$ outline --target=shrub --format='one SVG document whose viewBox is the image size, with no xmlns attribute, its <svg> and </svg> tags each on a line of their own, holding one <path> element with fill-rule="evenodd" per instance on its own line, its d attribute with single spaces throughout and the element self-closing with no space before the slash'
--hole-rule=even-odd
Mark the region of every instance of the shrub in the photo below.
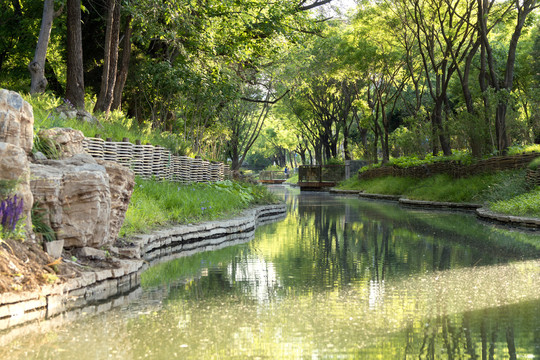
<svg viewBox="0 0 540 360">
<path fill-rule="evenodd" d="M 537 170 L 540 166 L 540 157 L 538 157 L 531 161 L 531 162 L 528 166 L 529 169 L 533 170 Z"/>
</svg>

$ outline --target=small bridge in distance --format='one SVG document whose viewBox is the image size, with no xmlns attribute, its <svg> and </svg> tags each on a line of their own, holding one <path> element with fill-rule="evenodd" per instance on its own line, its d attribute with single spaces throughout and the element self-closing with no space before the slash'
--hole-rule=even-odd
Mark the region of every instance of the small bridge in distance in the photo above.
<svg viewBox="0 0 540 360">
<path fill-rule="evenodd" d="M 261 171 L 259 175 L 259 182 L 263 183 L 272 184 L 280 184 L 286 181 L 287 179 L 287 175 L 282 171 Z"/>
</svg>

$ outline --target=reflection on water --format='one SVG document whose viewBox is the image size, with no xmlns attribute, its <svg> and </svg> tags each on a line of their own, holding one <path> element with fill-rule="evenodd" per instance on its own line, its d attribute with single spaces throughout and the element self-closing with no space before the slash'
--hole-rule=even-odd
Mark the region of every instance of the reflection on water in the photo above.
<svg viewBox="0 0 540 360">
<path fill-rule="evenodd" d="M 540 357 L 540 240 L 537 234 L 504 230 L 481 224 L 473 216 L 456 213 L 437 213 L 403 209 L 393 204 L 315 193 L 300 194 L 275 187 L 287 201 L 291 210 L 285 220 L 259 228 L 252 242 L 211 252 L 201 253 L 156 266 L 143 275 L 143 294 L 129 305 L 61 327 L 58 331 L 18 339 L 0 352 L 3 358 L 101 359 L 105 358 L 130 359 L 218 359 L 235 358 L 312 359 L 343 358 L 347 359 L 394 358 L 502 359 Z"/>
</svg>

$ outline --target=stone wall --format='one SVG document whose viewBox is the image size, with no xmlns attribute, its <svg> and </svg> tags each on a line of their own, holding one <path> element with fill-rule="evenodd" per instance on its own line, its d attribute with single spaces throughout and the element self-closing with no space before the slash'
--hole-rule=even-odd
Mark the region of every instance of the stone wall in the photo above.
<svg viewBox="0 0 540 360">
<path fill-rule="evenodd" d="M 285 204 L 261 206 L 244 211 L 240 216 L 229 220 L 209 222 L 193 226 L 185 225 L 162 230 L 146 235 L 142 235 L 133 239 L 133 244 L 119 251 L 132 258 L 114 259 L 115 268 L 96 270 L 88 269 L 79 276 L 60 285 L 45 286 L 38 292 L 0 294 L 0 331 L 17 326 L 17 333 L 24 333 L 22 324 L 47 319 L 47 323 L 56 320 L 60 314 L 68 314 L 65 318 L 76 319 L 77 314 L 86 313 L 97 313 L 109 310 L 117 302 L 129 301 L 130 295 L 140 286 L 140 274 L 150 266 L 159 262 L 167 261 L 201 251 L 213 250 L 249 241 L 254 238 L 254 230 L 259 225 L 281 219 L 287 213 Z M 1 339 L 12 339 L 7 332 Z"/>
</svg>

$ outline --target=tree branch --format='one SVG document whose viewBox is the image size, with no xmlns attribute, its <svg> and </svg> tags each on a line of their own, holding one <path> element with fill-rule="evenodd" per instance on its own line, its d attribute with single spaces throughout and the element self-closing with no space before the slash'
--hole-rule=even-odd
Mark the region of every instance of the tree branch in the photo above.
<svg viewBox="0 0 540 360">
<path fill-rule="evenodd" d="M 300 11 L 306 11 L 323 5 L 331 2 L 333 0 L 317 0 L 313 3 L 308 5 L 304 5 L 306 1 L 303 1 L 299 4 L 298 9 Z"/>
<path fill-rule="evenodd" d="M 287 90 L 287 91 L 278 98 L 272 101 L 268 100 L 262 100 L 254 99 L 243 97 L 239 98 L 242 100 L 250 102 L 257 103 L 269 104 L 271 105 L 276 103 L 280 100 L 288 93 L 289 93 L 290 89 Z"/>
</svg>

